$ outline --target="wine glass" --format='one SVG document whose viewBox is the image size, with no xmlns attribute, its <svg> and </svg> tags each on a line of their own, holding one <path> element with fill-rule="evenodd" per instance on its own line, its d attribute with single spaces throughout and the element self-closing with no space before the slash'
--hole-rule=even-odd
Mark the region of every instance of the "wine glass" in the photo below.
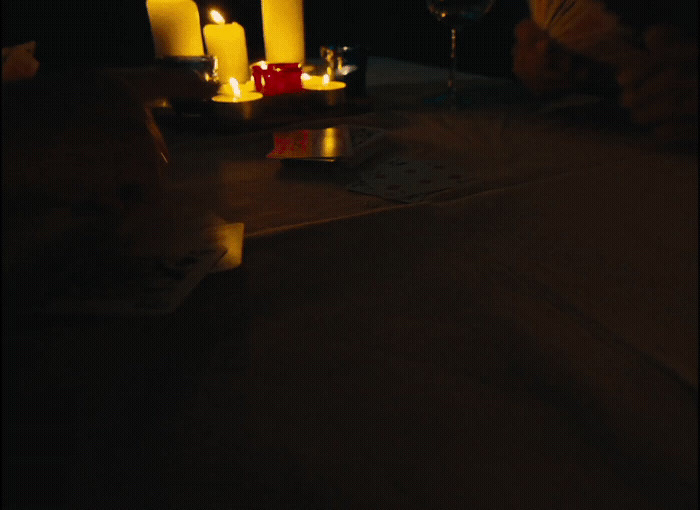
<svg viewBox="0 0 700 510">
<path fill-rule="evenodd" d="M 463 27 L 465 23 L 474 23 L 481 19 L 485 14 L 489 12 L 496 0 L 426 0 L 428 9 L 437 19 L 446 23 L 450 26 L 451 32 L 451 44 L 450 65 L 448 81 L 447 102 L 452 108 L 456 107 L 457 103 L 456 68 L 456 49 L 457 31 Z M 444 95 L 439 98 L 444 100 Z"/>
</svg>

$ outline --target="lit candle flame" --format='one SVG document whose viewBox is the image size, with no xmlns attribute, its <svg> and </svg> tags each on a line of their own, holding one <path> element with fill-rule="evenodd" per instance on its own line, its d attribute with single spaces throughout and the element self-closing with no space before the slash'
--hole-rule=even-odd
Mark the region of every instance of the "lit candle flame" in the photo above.
<svg viewBox="0 0 700 510">
<path fill-rule="evenodd" d="M 328 85 L 330 82 L 330 76 L 327 74 L 326 73 L 323 77 L 322 82 L 323 85 Z"/>
<path fill-rule="evenodd" d="M 229 78 L 229 83 L 232 89 L 234 97 L 239 98 L 241 97 L 241 90 L 239 86 L 238 80 L 234 78 Z"/>
<path fill-rule="evenodd" d="M 225 24 L 225 20 L 221 14 L 217 11 L 213 9 L 209 12 L 210 17 L 215 23 L 220 24 Z"/>
</svg>

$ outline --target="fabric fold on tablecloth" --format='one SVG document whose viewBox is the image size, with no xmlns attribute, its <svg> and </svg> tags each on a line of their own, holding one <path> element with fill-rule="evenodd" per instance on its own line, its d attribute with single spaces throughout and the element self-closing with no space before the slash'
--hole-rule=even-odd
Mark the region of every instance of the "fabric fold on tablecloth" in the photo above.
<svg viewBox="0 0 700 510">
<path fill-rule="evenodd" d="M 697 203 L 697 174 L 638 168 L 635 173 L 591 169 L 449 201 L 390 210 L 251 239 L 246 248 L 254 313 L 251 328 L 252 361 L 246 389 L 250 404 L 249 432 L 259 443 L 280 445 L 312 469 L 324 473 L 353 507 L 399 504 L 402 508 L 492 506 L 589 507 L 689 508 L 697 499 Z"/>
</svg>

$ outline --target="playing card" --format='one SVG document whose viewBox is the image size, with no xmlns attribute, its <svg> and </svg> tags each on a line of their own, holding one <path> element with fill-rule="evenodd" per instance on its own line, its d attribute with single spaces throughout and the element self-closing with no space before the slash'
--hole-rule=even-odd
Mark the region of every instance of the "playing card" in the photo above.
<svg viewBox="0 0 700 510">
<path fill-rule="evenodd" d="M 329 162 L 339 162 L 348 167 L 355 166 L 363 162 L 373 154 L 378 147 L 377 142 L 385 136 L 385 130 L 375 128 L 359 126 L 340 125 L 323 129 L 306 129 L 274 133 L 274 148 L 267 156 L 268 158 L 279 159 L 320 161 Z"/>
<path fill-rule="evenodd" d="M 362 193 L 376 195 L 381 197 L 406 203 L 419 201 L 425 198 L 429 194 L 463 185 L 467 180 L 465 172 L 455 166 L 433 161 L 415 160 L 396 157 L 392 157 L 371 167 L 367 171 L 362 172 L 358 181 L 349 186 L 350 190 Z"/>
<path fill-rule="evenodd" d="M 342 157 L 350 157 L 352 153 L 351 137 L 347 126 L 339 126 L 322 129 L 305 129 L 286 132 L 274 132 L 274 148 L 266 157 L 277 159 L 304 159 L 334 161 Z"/>
<path fill-rule="evenodd" d="M 66 268 L 66 273 L 74 275 L 63 292 L 44 305 L 38 312 L 49 314 L 123 316 L 164 315 L 174 311 L 223 256 L 226 250 L 218 246 L 207 246 L 178 255 L 168 256 L 128 256 L 115 258 L 113 267 L 106 267 L 87 278 L 70 267 Z"/>
<path fill-rule="evenodd" d="M 385 138 L 386 130 L 378 128 L 362 126 L 350 125 L 348 127 L 351 139 L 352 153 L 351 157 L 343 161 L 344 166 L 349 167 L 355 167 L 367 161 L 371 156 L 375 155 L 381 147 L 380 142 Z"/>
<path fill-rule="evenodd" d="M 627 61 L 644 57 L 638 32 L 620 23 L 618 17 L 600 0 L 529 0 L 532 19 L 553 38 L 570 50 L 595 60 L 616 66 Z"/>
</svg>

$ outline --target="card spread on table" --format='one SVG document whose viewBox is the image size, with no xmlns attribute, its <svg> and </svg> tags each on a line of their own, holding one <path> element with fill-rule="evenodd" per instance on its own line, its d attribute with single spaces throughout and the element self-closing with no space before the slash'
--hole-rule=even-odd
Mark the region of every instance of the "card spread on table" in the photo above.
<svg viewBox="0 0 700 510">
<path fill-rule="evenodd" d="M 455 166 L 433 161 L 415 160 L 396 157 L 392 157 L 369 168 L 360 174 L 360 179 L 347 188 L 352 191 L 379 196 L 388 199 L 406 203 L 416 202 L 422 200 L 429 194 L 462 186 L 469 180 L 464 170 Z"/>
<path fill-rule="evenodd" d="M 386 132 L 382 129 L 359 126 L 340 125 L 321 129 L 306 129 L 274 133 L 274 149 L 266 156 L 269 158 L 287 160 L 299 160 L 320 161 L 332 163 L 339 162 L 350 166 L 359 164 L 372 154 L 373 150 L 376 146 L 375 142 L 382 138 Z"/>
</svg>

